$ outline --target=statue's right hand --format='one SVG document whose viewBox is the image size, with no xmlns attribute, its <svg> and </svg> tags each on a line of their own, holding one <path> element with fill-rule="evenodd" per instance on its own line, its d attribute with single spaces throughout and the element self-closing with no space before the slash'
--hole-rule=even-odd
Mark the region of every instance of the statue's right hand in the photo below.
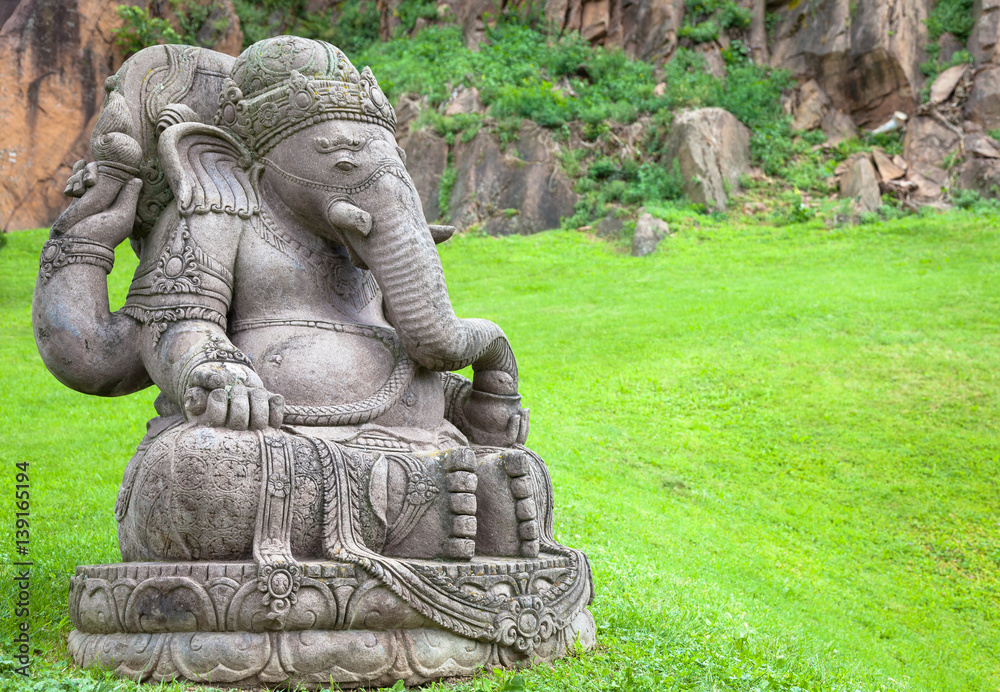
<svg viewBox="0 0 1000 692">
<path fill-rule="evenodd" d="M 278 428 L 283 422 L 284 398 L 265 389 L 258 375 L 249 367 L 235 363 L 208 362 L 197 366 L 190 374 L 183 398 L 184 417 L 210 427 L 225 427 L 235 430 L 255 430 L 269 427 Z"/>
<path fill-rule="evenodd" d="M 111 176 L 100 173 L 95 162 L 78 169 L 68 180 L 66 193 L 77 198 L 52 225 L 53 236 L 65 235 L 97 241 L 113 248 L 122 242 L 132 231 L 137 203 L 143 183 L 138 177 L 125 183 Z"/>
</svg>

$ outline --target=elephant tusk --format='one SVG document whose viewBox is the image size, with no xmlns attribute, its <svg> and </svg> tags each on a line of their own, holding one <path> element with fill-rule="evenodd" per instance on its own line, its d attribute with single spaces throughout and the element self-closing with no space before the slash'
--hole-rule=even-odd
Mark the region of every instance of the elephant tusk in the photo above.
<svg viewBox="0 0 1000 692">
<path fill-rule="evenodd" d="M 457 231 L 456 227 L 445 225 L 429 225 L 430 232 L 435 244 L 440 244 L 451 238 Z"/>
<path fill-rule="evenodd" d="M 372 230 L 373 222 L 371 214 L 344 200 L 335 200 L 329 205 L 327 213 L 329 222 L 336 228 L 343 231 L 352 231 L 366 237 Z"/>
</svg>

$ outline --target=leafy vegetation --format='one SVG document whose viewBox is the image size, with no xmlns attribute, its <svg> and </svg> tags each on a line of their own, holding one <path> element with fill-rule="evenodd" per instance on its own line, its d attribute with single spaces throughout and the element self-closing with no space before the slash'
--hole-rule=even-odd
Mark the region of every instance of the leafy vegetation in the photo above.
<svg viewBox="0 0 1000 692">
<path fill-rule="evenodd" d="M 740 31 L 748 29 L 751 22 L 752 14 L 749 9 L 738 5 L 734 0 L 685 0 L 686 10 L 683 25 L 679 33 L 682 38 L 687 38 L 696 43 L 703 43 L 717 40 L 721 30 Z"/>
<path fill-rule="evenodd" d="M 937 0 L 926 21 L 930 42 L 936 42 L 943 33 L 950 33 L 962 43 L 966 42 L 974 26 L 973 8 L 974 0 Z"/>
<path fill-rule="evenodd" d="M 184 37 L 177 33 L 169 23 L 164 19 L 151 16 L 147 8 L 127 5 L 120 5 L 116 7 L 116 12 L 123 21 L 123 25 L 113 31 L 114 41 L 123 51 L 126 57 L 150 46 L 163 43 L 185 43 Z"/>
<path fill-rule="evenodd" d="M 460 236 L 439 247 L 458 314 L 491 318 L 503 326 L 518 352 L 523 396 L 532 409 L 531 444 L 548 462 L 556 489 L 558 538 L 590 554 L 597 586 L 598 651 L 520 673 L 487 671 L 477 680 L 431 688 L 477 692 L 507 690 L 708 690 L 810 692 L 986 690 L 1000 686 L 999 567 L 1000 397 L 996 384 L 1000 353 L 995 305 L 1000 301 L 1000 229 L 966 210 L 830 229 L 817 220 L 779 227 L 726 222 L 677 207 L 648 207 L 675 231 L 654 255 L 638 260 L 576 232 L 505 238 Z M 14 461 L 30 460 L 32 476 L 33 639 L 36 677 L 28 683 L 12 676 L 8 656 L 0 653 L 0 690 L 109 692 L 138 689 L 66 667 L 66 586 L 75 565 L 119 560 L 112 508 L 125 465 L 152 414 L 153 391 L 109 400 L 71 392 L 48 374 L 37 357 L 30 326 L 30 299 L 44 231 L 12 233 L 0 259 L 0 422 L 5 430 L 0 491 L 10 497 Z M 136 259 L 122 246 L 111 278 L 111 304 L 121 305 Z M 7 652 L 14 621 L 8 589 L 0 597 L 0 651 Z M 9 582 L 10 534 L 0 544 L 3 578 Z"/>
<path fill-rule="evenodd" d="M 349 0 L 322 12 L 309 12 L 307 0 L 235 1 L 247 44 L 277 33 L 290 32 L 330 41 L 344 48 L 358 65 L 371 65 L 391 102 L 407 94 L 418 96 L 426 106 L 412 127 L 430 127 L 449 143 L 468 141 L 483 129 L 497 136 L 503 148 L 516 138 L 524 119 L 550 129 L 560 146 L 563 168 L 575 181 L 580 203 L 565 225 L 587 225 L 618 207 L 683 202 L 679 171 L 667 160 L 666 146 L 674 112 L 681 108 L 720 107 L 730 112 L 751 129 L 751 159 L 764 175 L 753 183 L 753 196 L 775 207 L 774 222 L 801 220 L 803 214 L 819 214 L 830 220 L 845 216 L 828 204 L 820 211 L 812 199 L 831 194 L 834 168 L 850 154 L 880 146 L 890 154 L 901 153 L 899 135 L 827 144 L 821 132 L 794 133 L 781 100 L 796 85 L 787 72 L 752 63 L 741 37 L 751 21 L 749 11 L 732 0 L 687 0 L 683 32 L 687 39 L 658 72 L 653 65 L 628 58 L 621 50 L 593 46 L 575 33 L 559 35 L 549 31 L 535 4 L 490 15 L 484 42 L 476 52 L 466 48 L 461 29 L 432 0 L 405 0 L 394 9 L 399 26 L 395 40 L 378 42 L 379 19 L 374 3 Z M 968 0 L 941 0 L 927 21 L 934 39 L 946 30 L 961 38 L 968 35 L 972 15 Z M 722 53 L 726 74 L 721 80 L 710 73 L 704 55 L 688 45 L 716 38 L 724 30 L 730 39 Z M 442 107 L 461 88 L 476 88 L 486 112 L 445 116 Z M 930 81 L 943 69 L 972 59 L 964 50 L 943 61 L 936 42 L 927 46 L 931 59 L 922 66 Z M 133 34 L 156 40 L 156 32 L 143 17 Z M 881 213 L 888 218 L 906 211 L 888 199 Z M 191 0 L 174 0 L 180 15 Z M 630 130 L 623 144 L 623 129 L 631 124 L 640 131 Z M 768 26 L 773 29 L 777 16 L 768 15 Z M 196 26 L 199 16 L 180 22 Z M 412 32 L 421 19 L 425 27 Z"/>
<path fill-rule="evenodd" d="M 339 47 L 350 55 L 359 52 L 379 39 L 379 15 L 375 2 L 354 1 L 337 3 L 324 10 L 310 11 L 308 0 L 264 0 L 259 2 L 247 0 L 234 0 L 234 6 L 244 34 L 244 48 L 260 40 L 282 34 L 292 34 L 327 41 Z"/>
<path fill-rule="evenodd" d="M 944 33 L 951 33 L 962 45 L 966 42 L 974 26 L 973 0 L 939 0 L 934 6 L 926 22 L 930 41 L 925 47 L 930 59 L 920 65 L 921 70 L 928 80 L 922 94 L 922 101 L 926 102 L 929 98 L 931 84 L 941 72 L 950 67 L 973 62 L 971 54 L 965 50 L 958 50 L 947 60 L 941 60 L 941 47 L 937 41 Z"/>
</svg>

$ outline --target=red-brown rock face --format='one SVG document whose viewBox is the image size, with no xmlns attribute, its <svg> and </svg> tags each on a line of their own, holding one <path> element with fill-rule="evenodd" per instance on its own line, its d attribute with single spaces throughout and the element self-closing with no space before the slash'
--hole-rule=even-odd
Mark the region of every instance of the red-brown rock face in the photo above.
<svg viewBox="0 0 1000 692">
<path fill-rule="evenodd" d="M 924 47 L 927 41 L 925 21 L 928 15 L 929 0 L 781 0 L 767 4 L 781 16 L 771 48 L 771 64 L 791 71 L 801 82 L 813 78 L 830 97 L 835 108 L 850 114 L 860 126 L 875 127 L 890 117 L 894 111 L 912 112 L 917 104 L 924 79 L 918 65 L 926 59 Z"/>
<path fill-rule="evenodd" d="M 49 226 L 70 202 L 61 192 L 76 160 L 90 158 L 89 137 L 104 101 L 103 80 L 117 70 L 124 57 L 114 43 L 114 30 L 122 25 L 115 8 L 120 4 L 147 5 L 146 0 L 24 0 L 0 4 L 0 124 L 0 229 L 11 230 Z M 243 38 L 230 0 L 217 1 L 197 38 L 215 44 L 216 49 L 238 55 Z"/>
<path fill-rule="evenodd" d="M 0 178 L 0 228 L 12 230 L 49 225 L 69 202 L 61 191 L 75 161 L 88 155 L 89 135 L 104 99 L 103 80 L 115 70 L 121 59 L 112 44 L 112 29 L 121 23 L 114 10 L 121 0 L 21 0 L 7 17 L 0 16 L 0 63 L 5 69 L 0 85 Z"/>
</svg>

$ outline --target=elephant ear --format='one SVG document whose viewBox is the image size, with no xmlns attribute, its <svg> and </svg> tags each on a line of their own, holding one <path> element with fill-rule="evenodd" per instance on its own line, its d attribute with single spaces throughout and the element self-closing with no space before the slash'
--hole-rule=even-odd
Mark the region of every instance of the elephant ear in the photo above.
<svg viewBox="0 0 1000 692">
<path fill-rule="evenodd" d="M 250 153 L 240 141 L 220 128 L 197 122 L 183 122 L 166 128 L 160 135 L 158 147 L 161 166 L 178 203 L 178 209 L 182 216 L 220 212 L 246 218 L 256 214 L 259 209 L 259 198 Z"/>
</svg>

